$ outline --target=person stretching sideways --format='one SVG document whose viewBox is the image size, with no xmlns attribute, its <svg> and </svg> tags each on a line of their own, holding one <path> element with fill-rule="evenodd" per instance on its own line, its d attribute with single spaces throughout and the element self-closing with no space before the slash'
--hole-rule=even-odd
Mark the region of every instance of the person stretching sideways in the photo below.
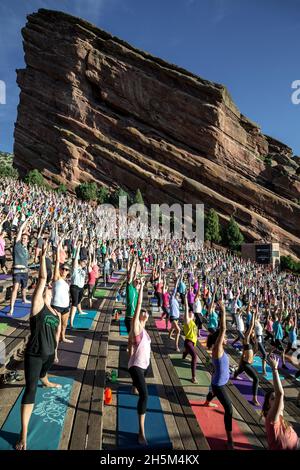
<svg viewBox="0 0 300 470">
<path fill-rule="evenodd" d="M 128 370 L 132 379 L 133 387 L 137 390 L 139 397 L 137 408 L 139 423 L 138 443 L 142 445 L 147 445 L 147 441 L 145 435 L 145 419 L 147 407 L 148 396 L 148 392 L 145 378 L 150 365 L 151 345 L 150 337 L 146 331 L 145 326 L 148 320 L 149 316 L 146 310 L 142 309 L 143 293 L 144 284 L 145 284 L 144 278 L 141 278 L 138 300 L 135 312 L 132 321 L 132 327 L 130 332 L 129 345 L 129 349 L 130 357 L 128 365 Z"/>
<path fill-rule="evenodd" d="M 225 386 L 228 382 L 230 377 L 229 364 L 229 359 L 224 350 L 224 346 L 227 342 L 226 335 L 226 312 L 224 303 L 222 298 L 219 302 L 221 312 L 220 325 L 220 329 L 208 337 L 210 342 L 208 346 L 212 348 L 212 361 L 214 369 L 211 384 L 211 390 L 208 394 L 204 406 L 217 406 L 211 403 L 214 397 L 218 398 L 224 409 L 224 420 L 227 437 L 227 445 L 228 449 L 234 449 L 234 445 L 232 437 L 232 415 L 233 413 L 232 404 L 226 390 Z"/>
<path fill-rule="evenodd" d="M 276 358 L 272 353 L 269 357 L 269 363 L 272 369 L 274 390 L 271 390 L 266 393 L 262 409 L 262 414 L 265 419 L 265 426 L 269 450 L 300 450 L 300 440 L 297 435 L 291 424 L 286 421 L 283 416 L 284 408 L 284 392 L 278 372 L 278 366 L 279 358 Z"/>
<path fill-rule="evenodd" d="M 46 266 L 46 256 L 48 244 L 43 245 L 40 261 L 40 268 L 38 282 L 32 298 L 32 304 L 30 318 L 30 328 L 31 334 L 25 352 L 25 359 L 24 364 L 26 385 L 21 404 L 21 426 L 20 439 L 16 445 L 16 450 L 26 450 L 27 446 L 27 436 L 29 423 L 34 406 L 37 387 L 40 379 L 44 387 L 55 388 L 61 388 L 61 385 L 53 383 L 48 380 L 47 372 L 51 367 L 55 360 L 60 332 L 60 318 L 58 314 L 51 306 L 52 290 L 46 286 L 47 275 Z"/>
</svg>

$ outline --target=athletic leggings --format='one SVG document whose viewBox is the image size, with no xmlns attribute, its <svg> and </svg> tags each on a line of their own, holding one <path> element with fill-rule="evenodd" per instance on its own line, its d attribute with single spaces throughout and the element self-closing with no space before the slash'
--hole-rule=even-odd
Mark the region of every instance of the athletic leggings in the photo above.
<svg viewBox="0 0 300 470">
<path fill-rule="evenodd" d="M 223 386 L 211 385 L 211 390 L 208 394 L 206 399 L 209 403 L 216 396 L 222 405 L 225 413 L 224 416 L 225 430 L 231 432 L 232 430 L 232 415 L 233 413 L 232 404 L 229 397 L 228 396 L 226 389 L 224 385 Z"/>
<path fill-rule="evenodd" d="M 137 389 L 139 394 L 139 398 L 137 407 L 138 415 L 142 415 L 146 413 L 148 398 L 148 392 L 146 383 L 145 378 L 147 374 L 148 370 L 149 369 L 143 369 L 139 367 L 135 366 L 133 366 L 129 368 L 129 372 L 131 376 L 133 384 L 133 386 Z"/>
<path fill-rule="evenodd" d="M 195 322 L 198 329 L 201 330 L 203 325 L 203 320 L 202 320 L 203 318 L 201 313 L 194 313 L 195 318 Z"/>
<path fill-rule="evenodd" d="M 245 372 L 253 381 L 252 390 L 253 396 L 257 396 L 259 381 L 259 379 L 256 371 L 252 366 L 252 365 L 244 361 L 242 361 L 237 369 L 234 374 L 234 378 L 235 378 L 243 372 Z"/>
<path fill-rule="evenodd" d="M 25 379 L 26 383 L 25 390 L 22 400 L 22 404 L 34 404 L 35 400 L 36 392 L 39 380 L 40 379 L 45 377 L 48 371 L 51 367 L 54 361 L 55 355 L 45 356 L 47 357 L 33 356 L 25 353 L 24 367 L 25 371 Z"/>
<path fill-rule="evenodd" d="M 192 378 L 194 379 L 196 375 L 197 355 L 195 351 L 194 343 L 191 340 L 185 339 L 184 344 L 183 358 L 184 360 L 189 353 L 192 358 L 191 366 L 192 374 Z"/>
<path fill-rule="evenodd" d="M 261 352 L 262 358 L 265 362 L 267 355 L 264 345 L 263 341 L 257 343 L 259 351 Z"/>
</svg>

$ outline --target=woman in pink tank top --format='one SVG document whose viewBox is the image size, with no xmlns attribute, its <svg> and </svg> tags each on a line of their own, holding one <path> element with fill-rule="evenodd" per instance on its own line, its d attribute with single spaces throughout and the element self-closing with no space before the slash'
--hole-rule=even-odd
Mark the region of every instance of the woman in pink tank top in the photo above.
<svg viewBox="0 0 300 470">
<path fill-rule="evenodd" d="M 129 337 L 129 349 L 130 357 L 128 365 L 128 369 L 132 379 L 133 387 L 138 393 L 139 397 L 137 408 L 139 423 L 138 443 L 142 445 L 147 445 L 147 441 L 145 435 L 145 419 L 148 397 L 148 392 L 145 379 L 150 363 L 151 345 L 151 341 L 149 336 L 145 329 L 145 326 L 149 316 L 146 310 L 142 310 L 143 293 L 143 289 L 145 282 L 141 277 L 138 301 L 134 316 L 132 321 L 132 325 Z"/>
<path fill-rule="evenodd" d="M 274 391 L 268 391 L 265 396 L 265 400 L 262 409 L 262 413 L 265 418 L 265 426 L 269 450 L 300 450 L 299 439 L 293 427 L 287 422 L 285 420 L 283 416 L 284 406 L 284 392 L 278 372 L 278 366 L 279 358 L 276 358 L 274 355 L 270 355 L 269 361 L 272 368 L 273 376 Z"/>
</svg>

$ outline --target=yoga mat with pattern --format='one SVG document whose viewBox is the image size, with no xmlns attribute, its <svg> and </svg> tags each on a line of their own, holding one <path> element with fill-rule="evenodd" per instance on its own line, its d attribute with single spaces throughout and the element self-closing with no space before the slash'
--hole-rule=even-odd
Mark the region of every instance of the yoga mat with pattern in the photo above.
<svg viewBox="0 0 300 470">
<path fill-rule="evenodd" d="M 118 447 L 123 448 L 141 448 L 137 441 L 138 431 L 138 421 L 137 408 L 138 396 L 131 393 L 131 386 L 123 386 L 118 389 Z M 168 433 L 156 386 L 154 385 L 148 385 L 148 390 L 149 396 L 147 405 L 147 409 L 145 421 L 145 433 L 148 444 L 147 448 L 171 449 L 172 445 Z"/>
<path fill-rule="evenodd" d="M 193 384 L 191 380 L 192 378 L 190 357 L 189 357 L 183 361 L 181 352 L 176 354 L 170 354 L 169 356 L 183 387 L 188 386 L 196 386 L 209 387 L 211 382 L 209 374 L 204 370 L 203 366 L 198 363 L 196 371 L 196 378 L 199 384 Z"/>
<path fill-rule="evenodd" d="M 190 403 L 199 425 L 203 432 L 207 440 L 211 450 L 226 450 L 227 438 L 224 423 L 224 410 L 218 399 L 213 402 L 219 406 L 216 408 L 203 406 L 204 402 L 196 401 L 191 401 Z M 237 420 L 233 419 L 232 424 L 232 432 L 234 444 L 236 450 L 253 450 L 252 446 L 244 433 L 241 429 Z"/>
<path fill-rule="evenodd" d="M 62 389 L 50 388 L 46 388 L 39 386 L 37 390 L 36 401 L 29 424 L 27 446 L 28 450 L 58 450 L 64 424 L 65 417 L 67 411 L 73 384 L 73 379 L 62 377 L 50 377 L 51 382 L 62 384 Z M 23 393 L 22 392 L 10 412 L 0 432 L 0 450 L 13 450 L 16 443 L 18 441 L 21 423 L 20 418 L 21 401 Z"/>
<path fill-rule="evenodd" d="M 30 314 L 31 307 L 31 303 L 29 304 L 24 304 L 21 300 L 17 299 L 15 303 L 13 316 L 11 317 L 7 315 L 10 309 L 10 305 L 5 306 L 5 307 L 0 310 L 0 317 L 11 318 L 22 318 Z"/>
</svg>

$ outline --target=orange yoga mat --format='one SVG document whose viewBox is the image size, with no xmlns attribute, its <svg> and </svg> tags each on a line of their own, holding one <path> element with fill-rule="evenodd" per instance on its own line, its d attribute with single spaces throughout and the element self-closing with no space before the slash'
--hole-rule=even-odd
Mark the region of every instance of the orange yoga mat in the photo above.
<svg viewBox="0 0 300 470">
<path fill-rule="evenodd" d="M 203 406 L 204 401 L 190 401 L 191 406 L 199 425 L 201 428 L 212 450 L 226 450 L 227 438 L 224 423 L 224 409 L 218 400 L 212 401 L 219 406 L 216 408 Z M 253 450 L 253 448 L 249 441 L 240 427 L 237 421 L 233 419 L 232 424 L 232 432 L 235 449 L 240 450 Z"/>
</svg>

